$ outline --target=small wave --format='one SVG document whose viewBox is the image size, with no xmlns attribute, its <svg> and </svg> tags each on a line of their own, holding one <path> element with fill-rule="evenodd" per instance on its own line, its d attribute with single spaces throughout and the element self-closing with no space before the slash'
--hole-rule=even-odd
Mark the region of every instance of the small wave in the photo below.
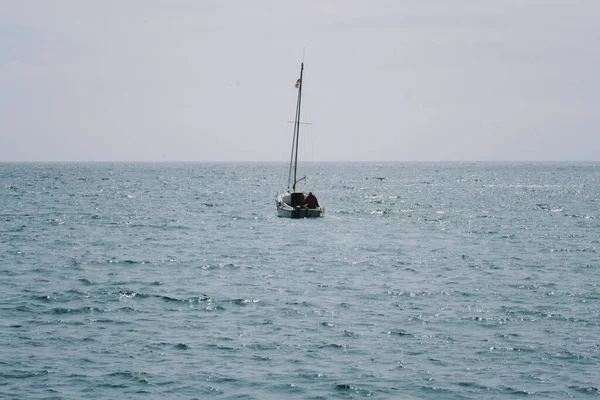
<svg viewBox="0 0 600 400">
<path fill-rule="evenodd" d="M 204 309 L 204 311 L 222 311 L 226 310 L 223 306 L 219 305 L 214 305 L 208 304 Z"/>
<path fill-rule="evenodd" d="M 214 301 L 212 298 L 206 295 L 200 296 L 202 297 L 184 298 L 182 299 L 174 297 L 162 295 L 155 295 L 152 297 L 157 297 L 168 302 L 180 302 L 184 303 L 205 302 L 210 302 Z"/>
<path fill-rule="evenodd" d="M 271 361 L 272 359 L 272 358 L 267 356 L 253 355 L 252 358 L 260 362 L 267 361 Z"/>
<path fill-rule="evenodd" d="M 395 331 L 390 331 L 384 332 L 388 335 L 393 336 L 412 336 L 412 334 L 406 332 L 401 330 L 397 330 Z"/>
<path fill-rule="evenodd" d="M 57 300 L 57 298 L 56 296 L 44 295 L 41 295 L 37 296 L 33 296 L 32 299 L 45 303 L 49 303 L 53 302 Z"/>
<path fill-rule="evenodd" d="M 119 311 L 128 312 L 138 312 L 138 310 L 133 307 L 127 306 L 126 307 L 122 307 L 118 309 Z"/>
<path fill-rule="evenodd" d="M 108 263 L 113 264 L 134 265 L 138 265 L 151 264 L 151 261 L 143 260 L 133 260 L 127 259 L 123 260 L 119 260 L 115 258 L 108 259 Z"/>
<path fill-rule="evenodd" d="M 132 298 L 149 299 L 158 299 L 168 303 L 173 302 L 179 303 L 210 302 L 214 301 L 214 299 L 207 295 L 203 293 L 200 297 L 184 298 L 179 298 L 167 295 L 156 294 L 140 293 L 136 292 L 132 290 L 123 290 L 118 292 L 118 296 L 121 298 L 134 299 Z"/>
<path fill-rule="evenodd" d="M 355 394 L 361 397 L 369 397 L 373 396 L 373 392 L 370 390 L 361 388 L 361 387 L 351 384 L 343 383 L 339 383 L 334 386 L 336 391 L 345 392 L 353 392 L 355 393 L 353 394 L 349 393 L 346 395 L 353 397 L 354 397 L 354 394 Z"/>
<path fill-rule="evenodd" d="M 229 346 L 213 344 L 211 343 L 212 344 L 208 344 L 205 346 L 204 347 L 208 349 L 212 349 L 222 351 L 228 351 L 226 352 L 236 351 L 240 350 L 240 349 Z"/>
<path fill-rule="evenodd" d="M 73 314 L 71 315 L 80 314 L 86 314 L 98 312 L 102 313 L 106 312 L 105 310 L 89 306 L 74 308 L 58 307 L 52 308 L 49 312 L 56 315 Z"/>
<path fill-rule="evenodd" d="M 200 203 L 201 206 L 207 208 L 217 207 L 221 207 L 225 205 L 224 204 L 212 203 Z"/>
<path fill-rule="evenodd" d="M 167 302 L 183 302 L 184 300 L 173 297 L 168 296 L 164 295 L 157 295 L 159 296 L 154 296 L 166 301 Z"/>
<path fill-rule="evenodd" d="M 329 344 L 324 344 L 319 346 L 319 348 L 329 348 L 340 349 L 344 349 L 348 347 L 349 346 L 341 344 L 335 343 L 331 343 Z"/>
<path fill-rule="evenodd" d="M 32 378 L 49 375 L 50 371 L 46 370 L 30 371 L 17 370 L 13 370 L 8 372 L 2 373 L 2 377 L 10 379 L 23 379 Z"/>
<path fill-rule="evenodd" d="M 535 393 L 528 391 L 504 386 L 503 388 L 502 386 L 502 391 L 504 394 L 511 395 L 521 396 L 526 395 L 532 395 Z"/>
<path fill-rule="evenodd" d="M 230 300 L 230 303 L 238 305 L 246 305 L 254 303 L 257 303 L 261 300 L 255 299 L 232 299 L 234 300 Z"/>
<path fill-rule="evenodd" d="M 596 395 L 600 393 L 600 389 L 596 387 L 592 386 L 588 387 L 570 386 L 568 386 L 568 388 L 576 391 L 583 394 L 588 394 L 586 395 L 592 394 Z"/>
<path fill-rule="evenodd" d="M 569 249 L 567 248 L 551 249 L 548 250 L 552 253 L 555 252 L 559 252 L 574 253 L 583 252 L 598 253 L 598 249 L 592 247 L 590 248 L 581 248 Z"/>
<path fill-rule="evenodd" d="M 480 384 L 473 382 L 458 382 L 457 384 L 462 387 L 477 389 L 481 391 L 485 391 L 489 390 L 489 388 Z"/>
<path fill-rule="evenodd" d="M 336 389 L 341 390 L 353 390 L 357 389 L 356 387 L 350 384 L 336 384 Z"/>
<path fill-rule="evenodd" d="M 119 293 L 118 293 L 120 298 L 133 298 L 138 295 L 136 292 L 128 290 L 123 290 L 125 291 L 119 291 Z"/>
</svg>

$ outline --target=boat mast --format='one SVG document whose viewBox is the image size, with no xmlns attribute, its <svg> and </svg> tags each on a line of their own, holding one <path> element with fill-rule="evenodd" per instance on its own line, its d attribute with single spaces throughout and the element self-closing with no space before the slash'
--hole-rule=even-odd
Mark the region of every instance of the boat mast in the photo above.
<svg viewBox="0 0 600 400">
<path fill-rule="evenodd" d="M 297 166 L 298 154 L 299 134 L 300 118 L 301 100 L 301 96 L 303 85 L 303 61 L 301 67 L 300 77 L 297 83 L 298 85 L 298 96 L 296 114 L 294 132 L 294 141 L 293 146 L 295 147 L 294 152 L 294 174 L 293 187 L 292 189 L 295 193 L 295 189 L 297 180 Z"/>
</svg>

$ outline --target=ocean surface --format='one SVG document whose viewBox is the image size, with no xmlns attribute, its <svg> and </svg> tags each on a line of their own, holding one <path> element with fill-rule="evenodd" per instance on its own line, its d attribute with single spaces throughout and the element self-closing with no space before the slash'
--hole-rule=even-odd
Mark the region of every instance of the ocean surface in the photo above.
<svg viewBox="0 0 600 400">
<path fill-rule="evenodd" d="M 389 399 L 598 398 L 600 383 L 600 163 L 313 163 L 300 166 L 308 178 L 304 187 L 315 192 L 326 209 L 325 218 L 294 220 L 276 218 L 274 197 L 287 184 L 287 166 L 282 163 L 80 163 L 0 164 L 0 399 L 285 399 L 374 398 Z"/>
</svg>

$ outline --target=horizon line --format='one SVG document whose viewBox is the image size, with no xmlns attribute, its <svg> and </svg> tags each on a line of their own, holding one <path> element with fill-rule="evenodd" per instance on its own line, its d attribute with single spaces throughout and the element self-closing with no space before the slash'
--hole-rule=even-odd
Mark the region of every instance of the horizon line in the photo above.
<svg viewBox="0 0 600 400">
<path fill-rule="evenodd" d="M 126 164 L 174 164 L 178 163 L 185 164 L 202 163 L 206 164 L 211 163 L 226 163 L 230 164 L 237 163 L 271 163 L 275 164 L 282 163 L 286 164 L 290 162 L 283 160 L 278 161 L 270 160 L 0 160 L 0 164 L 40 164 L 44 163 L 48 164 L 55 163 L 71 164 L 84 163 L 103 163 Z M 528 160 L 524 159 L 516 160 L 487 160 L 483 159 L 481 160 L 332 160 L 310 161 L 303 161 L 302 164 L 331 163 L 600 163 L 600 160 L 554 160 L 550 159 L 544 160 Z"/>
</svg>

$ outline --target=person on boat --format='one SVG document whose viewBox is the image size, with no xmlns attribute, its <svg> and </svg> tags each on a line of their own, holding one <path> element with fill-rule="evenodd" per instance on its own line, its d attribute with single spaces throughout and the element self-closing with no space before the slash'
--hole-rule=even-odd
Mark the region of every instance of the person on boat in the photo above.
<svg viewBox="0 0 600 400">
<path fill-rule="evenodd" d="M 301 204 L 306 207 L 310 209 L 315 209 L 319 207 L 319 204 L 317 199 L 315 195 L 311 192 L 309 192 L 308 196 L 305 197 Z"/>
</svg>

